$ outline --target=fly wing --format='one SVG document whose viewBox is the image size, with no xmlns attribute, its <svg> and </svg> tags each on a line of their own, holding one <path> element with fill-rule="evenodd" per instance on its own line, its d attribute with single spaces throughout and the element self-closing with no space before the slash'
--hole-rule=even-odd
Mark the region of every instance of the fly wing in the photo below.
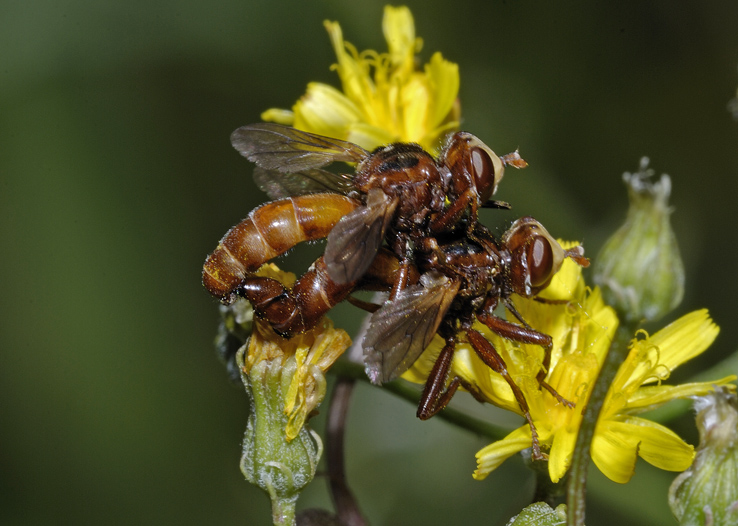
<svg viewBox="0 0 738 526">
<path fill-rule="evenodd" d="M 272 199 L 279 199 L 294 196 L 317 193 L 337 193 L 347 195 L 354 187 L 352 177 L 345 175 L 339 175 L 320 169 L 308 169 L 295 173 L 283 173 L 276 170 L 269 170 L 257 166 L 254 170 L 253 177 L 258 187 Z"/>
<path fill-rule="evenodd" d="M 418 358 L 430 343 L 459 289 L 459 282 L 451 280 L 437 273 L 427 273 L 421 279 L 421 284 L 411 286 L 403 290 L 396 299 L 386 303 L 371 316 L 370 324 L 364 340 L 364 350 L 365 370 L 372 383 L 379 384 L 393 380 L 405 372 Z"/>
<path fill-rule="evenodd" d="M 343 284 L 357 280 L 362 277 L 373 261 L 381 245 L 398 203 L 399 198 L 387 196 L 381 189 L 375 188 L 368 192 L 366 206 L 359 207 L 343 217 L 329 233 L 324 258 L 330 279 L 339 284 Z"/>
<path fill-rule="evenodd" d="M 358 145 L 345 141 L 313 134 L 275 123 L 256 123 L 239 128 L 231 134 L 231 144 L 242 155 L 263 168 L 284 173 L 293 173 L 315 168 L 320 168 L 336 161 L 355 162 L 362 160 L 370 154 Z"/>
</svg>

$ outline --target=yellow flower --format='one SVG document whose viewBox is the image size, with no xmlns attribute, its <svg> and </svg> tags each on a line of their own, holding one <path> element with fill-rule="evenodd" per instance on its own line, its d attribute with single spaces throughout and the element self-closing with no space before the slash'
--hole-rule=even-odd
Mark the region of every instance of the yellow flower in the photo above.
<svg viewBox="0 0 738 526">
<path fill-rule="evenodd" d="M 515 305 L 525 320 L 535 329 L 552 336 L 554 344 L 550 369 L 545 380 L 564 398 L 577 404 L 573 410 L 565 407 L 547 392 L 540 389 L 536 378 L 544 354 L 539 346 L 515 344 L 498 336 L 477 322 L 475 326 L 494 346 L 503 358 L 511 375 L 524 394 L 543 449 L 549 449 L 548 471 L 552 481 L 558 482 L 568 470 L 585 406 L 618 324 L 614 311 L 603 302 L 599 289 L 588 291 L 577 265 L 567 260 L 551 285 L 540 295 L 550 299 L 566 299 L 568 303 L 551 304 L 523 298 L 515 298 Z M 714 385 L 727 384 L 734 376 L 717 381 L 670 386 L 661 384 L 677 366 L 701 353 L 712 343 L 719 330 L 709 317 L 705 309 L 686 315 L 650 337 L 641 330 L 610 388 L 599 419 L 592 445 L 592 458 L 599 469 L 614 482 L 626 483 L 633 474 L 637 456 L 662 469 L 681 472 L 690 466 L 694 455 L 693 448 L 664 426 L 634 415 L 657 407 L 671 400 L 704 394 L 711 391 Z M 483 397 L 491 403 L 520 414 L 521 410 L 506 382 L 479 359 L 469 344 L 463 343 L 457 346 L 450 374 L 459 376 L 478 389 Z M 502 440 L 489 445 L 477 453 L 478 466 L 473 478 L 483 479 L 509 457 L 532 446 L 530 427 L 525 425 L 512 432 Z M 423 383 L 442 342 L 434 343 L 403 378 Z"/>
<path fill-rule="evenodd" d="M 444 59 L 437 51 L 421 72 L 415 69 L 415 55 L 421 48 L 422 40 L 416 37 L 412 14 L 407 7 L 385 6 L 383 30 L 389 49 L 388 53 L 379 53 L 373 50 L 358 52 L 354 46 L 344 40 L 338 22 L 325 21 L 325 25 L 338 60 L 334 67 L 342 83 L 343 92 L 331 86 L 317 82 L 309 83 L 306 94 L 293 106 L 292 111 L 274 108 L 262 113 L 262 119 L 287 124 L 306 131 L 350 141 L 371 151 L 378 146 L 397 141 L 418 143 L 430 151 L 438 151 L 443 136 L 459 127 L 459 108 L 457 98 L 459 87 L 458 65 Z"/>
<path fill-rule="evenodd" d="M 300 432 L 308 416 L 320 403 L 325 396 L 326 384 L 324 374 L 351 343 L 350 336 L 341 329 L 335 329 L 331 321 L 325 318 L 313 329 L 287 340 L 274 332 L 268 323 L 257 318 L 254 322 L 254 329 L 248 344 L 247 352 L 243 359 L 243 374 L 248 375 L 257 364 L 267 361 L 281 368 L 281 395 L 284 400 L 283 412 L 286 416 L 285 435 L 288 441 L 293 440 Z M 273 263 L 262 267 L 256 274 L 260 276 L 273 278 L 289 286 L 295 281 L 294 274 L 282 272 Z"/>
</svg>

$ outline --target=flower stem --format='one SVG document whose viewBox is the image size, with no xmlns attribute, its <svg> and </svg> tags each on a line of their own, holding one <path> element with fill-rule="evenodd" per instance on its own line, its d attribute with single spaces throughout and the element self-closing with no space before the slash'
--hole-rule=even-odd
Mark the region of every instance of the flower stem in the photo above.
<svg viewBox="0 0 738 526">
<path fill-rule="evenodd" d="M 528 467 L 535 472 L 536 480 L 536 485 L 531 504 L 538 502 L 544 502 L 553 508 L 562 503 L 566 492 L 566 485 L 568 480 L 568 476 L 564 477 L 556 483 L 552 482 L 548 469 L 548 462 L 533 462 L 529 455 L 525 452 L 524 458 Z"/>
<path fill-rule="evenodd" d="M 296 503 L 298 495 L 288 498 L 280 498 L 275 494 L 270 494 L 272 505 L 272 519 L 274 526 L 294 526 L 296 523 L 296 517 L 295 513 L 296 507 Z"/>
<path fill-rule="evenodd" d="M 329 484 L 337 515 L 341 523 L 347 526 L 366 526 L 367 522 L 362 516 L 357 502 L 348 485 L 345 474 L 344 453 L 344 434 L 352 390 L 356 380 L 351 378 L 339 377 L 334 387 L 326 422 L 326 454 L 329 479 Z"/>
<path fill-rule="evenodd" d="M 599 415 L 611 384 L 620 366 L 626 357 L 628 352 L 629 344 L 638 325 L 631 323 L 625 323 L 619 327 L 613 340 L 594 386 L 592 394 L 585 409 L 582 422 L 577 439 L 570 469 L 567 490 L 567 504 L 568 508 L 567 521 L 567 526 L 584 526 L 587 470 L 589 465 L 591 445 Z"/>
</svg>

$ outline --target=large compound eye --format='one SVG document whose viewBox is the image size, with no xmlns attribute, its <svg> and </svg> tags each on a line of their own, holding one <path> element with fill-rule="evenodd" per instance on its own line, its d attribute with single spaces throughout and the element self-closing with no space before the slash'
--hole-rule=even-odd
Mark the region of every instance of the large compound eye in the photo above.
<svg viewBox="0 0 738 526">
<path fill-rule="evenodd" d="M 476 137 L 472 136 L 469 142 L 470 148 L 470 156 L 472 173 L 480 202 L 486 202 L 495 192 L 500 181 L 504 174 L 504 166 L 500 158 L 490 149 Z"/>
<path fill-rule="evenodd" d="M 471 151 L 471 156 L 473 171 L 475 182 L 478 188 L 482 187 L 486 181 L 490 178 L 494 179 L 494 167 L 488 153 L 478 147 L 474 147 Z"/>
<path fill-rule="evenodd" d="M 514 292 L 523 296 L 532 297 L 548 286 L 554 275 L 558 272 L 567 253 L 561 246 L 546 230 L 540 223 L 531 217 L 523 217 L 514 222 L 508 231 L 502 236 L 502 243 L 512 256 L 508 271 L 511 286 Z"/>
<path fill-rule="evenodd" d="M 554 253 L 550 241 L 543 236 L 536 235 L 526 248 L 528 268 L 530 277 L 530 283 L 533 288 L 543 287 L 547 285 L 554 272 Z"/>
</svg>

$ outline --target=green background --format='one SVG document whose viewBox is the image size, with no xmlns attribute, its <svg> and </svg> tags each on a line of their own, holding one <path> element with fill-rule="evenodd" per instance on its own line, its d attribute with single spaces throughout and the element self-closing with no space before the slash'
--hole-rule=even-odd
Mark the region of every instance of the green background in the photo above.
<svg viewBox="0 0 738 526">
<path fill-rule="evenodd" d="M 248 405 L 243 391 L 230 385 L 212 347 L 218 309 L 200 285 L 200 265 L 224 232 L 265 199 L 250 180 L 250 165 L 229 146 L 229 134 L 235 127 L 256 121 L 264 108 L 291 106 L 311 79 L 338 84 L 329 66 L 334 60 L 322 20 L 340 20 L 346 39 L 361 48 L 386 49 L 380 30 L 383 2 L 140 1 L 7 1 L 0 3 L 0 215 L 2 327 L 0 341 L 0 524 L 268 524 L 268 499 L 245 482 L 237 468 Z M 717 0 L 695 3 L 665 1 L 583 2 L 445 2 L 411 1 L 425 62 L 436 49 L 460 66 L 463 125 L 500 153 L 520 148 L 531 167 L 508 174 L 497 196 L 514 204 L 513 212 L 485 211 L 482 221 L 497 229 L 520 215 L 533 214 L 557 237 L 582 240 L 591 257 L 624 217 L 627 202 L 620 174 L 637 169 L 640 156 L 650 155 L 654 169 L 673 176 L 673 221 L 687 269 L 687 293 L 675 316 L 707 306 L 723 332 L 708 354 L 674 376 L 680 380 L 732 353 L 736 342 L 738 178 L 738 124 L 726 109 L 738 86 L 738 3 Z M 487 442 L 438 420 L 418 422 L 412 405 L 362 384 L 355 393 L 347 439 L 349 480 L 372 524 L 502 524 L 529 500 L 534 481 L 516 457 L 481 483 L 471 480 L 475 452 Z M 592 472 L 589 524 L 672 524 L 664 493 L 673 476 L 639 462 L 633 482 L 621 487 Z M 324 480 L 316 480 L 298 506 L 329 506 Z M 321 251 L 318 246 L 287 257 L 286 266 L 299 272 Z M 359 314 L 347 306 L 336 313 L 338 322 L 355 328 Z M 487 411 L 487 418 L 512 427 L 519 421 Z M 692 423 L 678 422 L 681 435 L 696 440 Z"/>
</svg>

